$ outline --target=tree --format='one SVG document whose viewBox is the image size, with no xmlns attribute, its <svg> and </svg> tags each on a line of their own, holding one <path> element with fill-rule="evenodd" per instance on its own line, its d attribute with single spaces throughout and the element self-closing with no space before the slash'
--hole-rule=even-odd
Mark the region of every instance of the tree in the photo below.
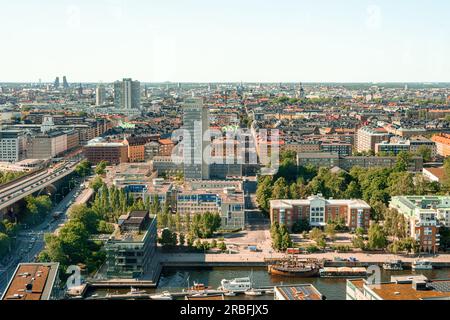
<svg viewBox="0 0 450 320">
<path fill-rule="evenodd" d="M 270 176 L 264 176 L 263 180 L 258 181 L 258 185 L 256 193 L 256 199 L 259 206 L 264 212 L 268 212 L 270 208 L 270 202 L 269 204 L 270 199 L 272 196 L 272 187 L 271 185 L 272 181 Z"/>
<path fill-rule="evenodd" d="M 372 224 L 369 229 L 368 234 L 368 244 L 369 248 L 374 249 L 382 249 L 386 248 L 387 244 L 387 239 L 385 234 L 382 228 L 379 224 Z"/>
<path fill-rule="evenodd" d="M 296 233 L 300 233 L 311 230 L 310 229 L 309 219 L 300 219 L 294 223 L 292 227 L 292 232 Z"/>
<path fill-rule="evenodd" d="M 162 246 L 175 246 L 177 243 L 177 237 L 176 233 L 171 232 L 168 228 L 164 228 L 166 229 L 163 229 L 159 242 Z"/>
<path fill-rule="evenodd" d="M 363 250 L 364 250 L 366 246 L 365 243 L 363 236 L 359 235 L 356 235 L 352 240 L 352 244 L 355 248 L 359 248 Z"/>
<path fill-rule="evenodd" d="M 336 225 L 333 223 L 328 223 L 325 227 L 325 232 L 330 239 L 334 239 L 334 238 L 336 234 Z"/>
<path fill-rule="evenodd" d="M 79 204 L 71 207 L 68 213 L 70 219 L 80 221 L 85 227 L 90 234 L 98 233 L 99 217 L 95 211 L 89 208 L 84 204 Z"/>
<path fill-rule="evenodd" d="M 218 248 L 223 252 L 224 252 L 227 250 L 227 246 L 226 245 L 223 241 L 218 244 Z"/>
<path fill-rule="evenodd" d="M 421 145 L 417 148 L 416 155 L 417 155 L 422 157 L 424 162 L 430 162 L 432 159 L 432 152 L 431 148 L 425 145 Z"/>
<path fill-rule="evenodd" d="M 102 178 L 100 176 L 96 176 L 90 183 L 90 188 L 91 188 L 95 191 L 93 192 L 97 192 L 105 185 Z"/>
<path fill-rule="evenodd" d="M 403 171 L 407 171 L 409 166 L 409 163 L 411 159 L 411 154 L 410 156 L 409 152 L 403 151 L 401 151 L 397 156 L 395 171 L 401 172 Z"/>
<path fill-rule="evenodd" d="M 87 160 L 83 160 L 76 166 L 75 170 L 76 174 L 80 177 L 85 177 L 91 174 L 92 168 L 91 170 L 91 165 Z"/>
<path fill-rule="evenodd" d="M 0 232 L 0 258 L 1 258 L 7 254 L 10 251 L 11 241 L 10 237 L 7 234 Z"/>
<path fill-rule="evenodd" d="M 106 161 L 102 160 L 97 165 L 95 169 L 95 173 L 98 175 L 104 175 L 106 172 L 106 168 L 108 164 Z"/>
<path fill-rule="evenodd" d="M 323 233 L 319 228 L 315 227 L 310 232 L 310 239 L 311 239 L 317 242 L 318 241 L 323 238 L 324 238 L 324 234 Z"/>
<path fill-rule="evenodd" d="M 274 199 L 288 199 L 289 197 L 289 188 L 287 185 L 286 181 L 283 177 L 279 177 L 274 184 L 272 191 L 272 195 L 271 198 Z"/>
<path fill-rule="evenodd" d="M 178 238 L 178 243 L 180 246 L 184 246 L 186 241 L 185 240 L 185 235 L 183 233 L 179 233 Z"/>
</svg>

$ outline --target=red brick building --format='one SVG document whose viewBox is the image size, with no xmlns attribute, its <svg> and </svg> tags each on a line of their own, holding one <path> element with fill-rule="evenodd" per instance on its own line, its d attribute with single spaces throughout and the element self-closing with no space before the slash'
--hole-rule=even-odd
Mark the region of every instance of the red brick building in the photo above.
<svg viewBox="0 0 450 320">
<path fill-rule="evenodd" d="M 270 200 L 270 215 L 271 223 L 277 222 L 286 225 L 290 230 L 297 221 L 304 219 L 308 220 L 310 225 L 316 227 L 321 227 L 326 225 L 330 221 L 342 219 L 345 223 L 352 231 L 360 227 L 367 229 L 369 228 L 371 207 L 364 200 L 339 200 L 331 199 L 327 200 L 320 195 L 312 196 L 307 199 L 293 200 Z"/>
</svg>

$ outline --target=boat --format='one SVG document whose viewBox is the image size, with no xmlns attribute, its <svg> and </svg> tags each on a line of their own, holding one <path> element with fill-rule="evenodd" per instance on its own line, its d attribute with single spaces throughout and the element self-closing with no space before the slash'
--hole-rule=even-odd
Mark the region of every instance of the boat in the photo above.
<svg viewBox="0 0 450 320">
<path fill-rule="evenodd" d="M 262 294 L 262 292 L 260 291 L 258 291 L 254 289 L 252 289 L 245 291 L 244 294 L 250 296 L 261 296 Z"/>
<path fill-rule="evenodd" d="M 395 271 L 399 271 L 403 270 L 403 262 L 400 260 L 391 260 L 382 264 L 382 266 L 384 270 Z"/>
<path fill-rule="evenodd" d="M 203 294 L 196 294 L 198 295 L 186 296 L 185 295 L 185 300 L 224 300 L 224 295 L 222 294 L 209 294 L 211 295 Z"/>
<path fill-rule="evenodd" d="M 236 293 L 232 291 L 227 291 L 229 292 L 226 292 L 225 291 L 224 296 L 236 296 L 237 294 Z"/>
<path fill-rule="evenodd" d="M 329 278 L 349 278 L 356 277 L 358 278 L 367 276 L 367 269 L 362 267 L 325 267 L 321 269 L 320 268 L 319 273 L 320 277 Z"/>
<path fill-rule="evenodd" d="M 140 295 L 148 293 L 144 290 L 141 290 L 131 287 L 130 292 L 126 293 L 129 295 Z"/>
<path fill-rule="evenodd" d="M 221 287 L 218 288 L 221 290 L 230 292 L 234 292 L 236 293 L 241 292 L 241 293 L 251 289 L 252 287 L 251 281 L 250 277 L 244 277 L 242 278 L 236 278 L 231 280 L 223 279 L 221 281 Z"/>
<path fill-rule="evenodd" d="M 195 281 L 193 286 L 188 289 L 191 291 L 204 291 L 209 289 L 213 289 L 211 287 L 207 286 L 206 286 L 202 283 L 197 283 Z"/>
<path fill-rule="evenodd" d="M 274 290 L 272 289 L 267 289 L 269 290 L 265 290 L 265 294 L 274 294 Z"/>
<path fill-rule="evenodd" d="M 150 295 L 150 299 L 153 300 L 173 300 L 173 298 L 169 291 L 164 291 L 163 293 L 159 294 Z"/>
<path fill-rule="evenodd" d="M 276 263 L 268 265 L 268 273 L 272 275 L 290 277 L 314 277 L 318 276 L 321 265 L 316 259 L 312 259 L 300 260 L 296 258 L 291 258 L 283 260 Z"/>
<path fill-rule="evenodd" d="M 432 262 L 428 260 L 422 259 L 417 259 L 419 260 L 415 260 L 412 264 L 412 270 L 432 270 L 433 268 Z"/>
</svg>

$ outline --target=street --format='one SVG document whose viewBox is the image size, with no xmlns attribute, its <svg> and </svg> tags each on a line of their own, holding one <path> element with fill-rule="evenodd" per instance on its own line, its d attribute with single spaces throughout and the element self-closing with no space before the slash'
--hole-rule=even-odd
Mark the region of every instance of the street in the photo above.
<svg viewBox="0 0 450 320">
<path fill-rule="evenodd" d="M 54 232 L 59 226 L 67 221 L 67 213 L 68 209 L 82 190 L 81 184 L 77 184 L 75 188 L 69 192 L 47 216 L 45 220 L 40 224 L 31 228 L 20 231 L 17 235 L 17 244 L 13 250 L 9 255 L 9 259 L 5 264 L 7 265 L 0 265 L 0 292 L 2 292 L 6 287 L 10 278 L 13 274 L 19 262 L 30 262 L 34 261 L 36 256 L 44 249 L 44 234 Z M 55 219 L 52 215 L 57 212 L 61 212 L 60 216 Z"/>
</svg>

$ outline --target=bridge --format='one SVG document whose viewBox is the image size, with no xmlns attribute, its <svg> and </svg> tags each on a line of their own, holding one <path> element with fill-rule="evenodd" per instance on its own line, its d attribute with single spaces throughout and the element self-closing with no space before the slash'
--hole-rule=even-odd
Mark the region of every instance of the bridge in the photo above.
<svg viewBox="0 0 450 320">
<path fill-rule="evenodd" d="M 47 187 L 51 186 L 56 182 L 73 173 L 79 161 L 73 160 L 58 163 L 55 167 L 45 170 L 41 170 L 34 173 L 18 179 L 2 186 L 0 186 L 0 216 L 3 211 L 15 203 L 27 196 L 35 193 Z"/>
</svg>

